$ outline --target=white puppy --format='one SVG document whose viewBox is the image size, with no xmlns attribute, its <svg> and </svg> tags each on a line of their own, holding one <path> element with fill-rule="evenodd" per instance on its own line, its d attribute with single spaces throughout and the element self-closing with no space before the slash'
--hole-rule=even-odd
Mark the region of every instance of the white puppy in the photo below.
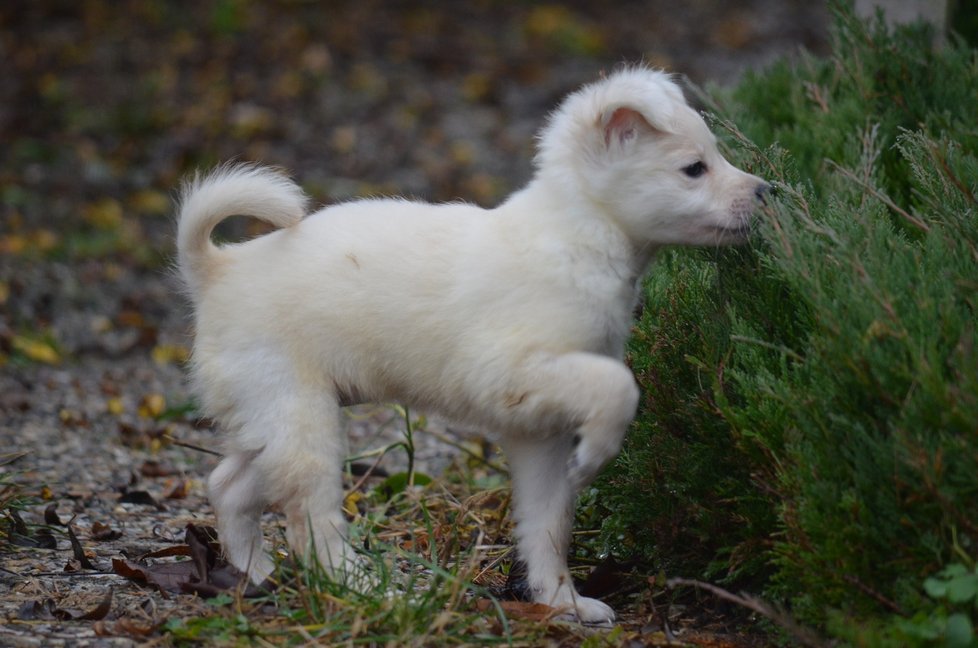
<svg viewBox="0 0 978 648">
<path fill-rule="evenodd" d="M 273 502 L 284 510 L 290 547 L 339 571 L 351 558 L 341 506 L 346 439 L 341 429 L 340 408 L 351 403 L 395 401 L 494 431 L 510 462 L 517 541 L 534 600 L 562 608 L 585 623 L 611 622 L 615 614 L 605 603 L 576 595 L 566 563 L 576 493 L 618 452 L 640 397 L 635 381 L 622 359 L 640 279 L 658 248 L 671 244 L 714 245 L 743 242 L 752 210 L 768 185 L 732 166 L 720 154 L 705 124 L 667 74 L 637 66 L 619 71 L 567 97 L 541 134 L 534 179 L 500 206 L 489 210 L 463 204 L 434 205 L 397 199 L 369 199 L 329 207 L 307 216 L 304 192 L 283 174 L 253 165 L 225 166 L 189 184 L 183 193 L 178 234 L 179 266 L 197 311 L 193 373 L 204 411 L 228 429 L 226 455 L 208 481 L 227 558 L 258 582 L 270 574 L 273 565 L 262 549 L 261 512 Z M 214 226 L 231 215 L 249 215 L 281 228 L 252 241 L 218 248 L 209 239 Z"/>
</svg>

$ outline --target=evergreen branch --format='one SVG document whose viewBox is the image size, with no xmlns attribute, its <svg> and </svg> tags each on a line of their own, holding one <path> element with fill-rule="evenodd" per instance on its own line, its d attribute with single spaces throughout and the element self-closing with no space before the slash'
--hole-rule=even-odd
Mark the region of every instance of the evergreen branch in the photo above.
<svg viewBox="0 0 978 648">
<path fill-rule="evenodd" d="M 860 178 L 851 171 L 843 167 L 831 159 L 827 159 L 826 162 L 845 177 L 854 182 L 878 200 L 882 202 L 891 209 L 907 221 L 919 229 L 924 232 L 929 232 L 930 228 L 927 224 L 898 206 L 888 197 L 877 189 L 868 181 Z"/>
<path fill-rule="evenodd" d="M 947 178 L 960 192 L 966 196 L 971 203 L 978 203 L 974 194 L 968 186 L 954 173 L 949 164 L 946 156 L 941 154 L 936 143 L 932 142 L 928 142 L 928 151 L 933 159 L 939 164 L 944 173 Z"/>
<path fill-rule="evenodd" d="M 730 340 L 737 342 L 744 342 L 755 345 L 782 353 L 800 362 L 804 361 L 804 357 L 796 352 L 782 345 L 778 345 L 754 338 L 738 335 L 730 335 Z"/>
</svg>

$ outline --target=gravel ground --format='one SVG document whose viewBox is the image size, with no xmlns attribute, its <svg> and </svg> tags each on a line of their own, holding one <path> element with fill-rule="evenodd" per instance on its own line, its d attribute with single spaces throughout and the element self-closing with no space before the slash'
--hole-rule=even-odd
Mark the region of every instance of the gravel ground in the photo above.
<svg viewBox="0 0 978 648">
<path fill-rule="evenodd" d="M 402 2 L 289 3 L 203 2 L 177 12 L 170 3 L 142 0 L 115 3 L 13 2 L 0 9 L 0 165 L 0 453 L 27 453 L 0 470 L 36 501 L 21 513 L 26 523 L 41 524 L 51 503 L 61 521 L 68 520 L 98 571 L 77 570 L 64 526 L 55 530 L 56 549 L 11 546 L 0 551 L 0 645 L 131 645 L 153 640 L 140 635 L 169 616 L 198 614 L 205 604 L 192 597 L 167 598 L 110 573 L 111 557 L 136 556 L 174 544 L 188 523 L 213 523 L 201 486 L 216 458 L 202 450 L 217 447 L 214 429 L 179 412 L 190 400 L 181 363 L 190 338 L 187 310 L 166 268 L 173 235 L 168 195 L 187 170 L 226 158 L 258 159 L 290 168 L 318 201 L 327 202 L 364 194 L 397 193 L 437 200 L 465 199 L 489 205 L 522 184 L 529 177 L 533 133 L 562 94 L 622 61 L 644 60 L 687 74 L 694 82 L 728 82 L 802 46 L 819 51 L 825 44 L 827 11 L 816 3 L 797 1 L 568 3 L 548 5 L 481 1 L 438 12 Z M 351 417 L 351 435 L 359 448 L 378 447 L 401 434 L 390 410 L 381 408 Z M 419 468 L 435 475 L 457 451 L 433 435 L 419 436 Z M 114 602 L 102 621 L 64 620 L 94 610 L 111 589 Z M 100 524 L 122 533 L 118 539 L 100 540 Z M 393 452 L 385 467 L 396 471 L 403 456 Z M 232 235 L 252 235 L 248 225 L 239 225 Z"/>
</svg>

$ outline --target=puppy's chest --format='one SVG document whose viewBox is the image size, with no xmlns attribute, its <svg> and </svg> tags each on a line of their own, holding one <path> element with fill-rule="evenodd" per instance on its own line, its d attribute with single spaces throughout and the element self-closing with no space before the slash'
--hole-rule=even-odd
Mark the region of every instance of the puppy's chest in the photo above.
<svg viewBox="0 0 978 648">
<path fill-rule="evenodd" d="M 631 327 L 632 312 L 636 302 L 636 278 L 621 275 L 617 273 L 591 273 L 578 273 L 574 278 L 574 288 L 575 294 L 581 305 L 583 321 L 587 322 L 589 345 L 594 351 L 613 356 L 620 356 Z"/>
</svg>

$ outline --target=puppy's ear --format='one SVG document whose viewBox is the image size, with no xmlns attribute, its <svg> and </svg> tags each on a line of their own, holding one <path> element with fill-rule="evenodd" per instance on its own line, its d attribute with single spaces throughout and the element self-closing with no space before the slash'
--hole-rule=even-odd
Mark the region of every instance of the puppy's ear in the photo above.
<svg viewBox="0 0 978 648">
<path fill-rule="evenodd" d="M 656 134 L 661 132 L 651 125 L 639 111 L 626 106 L 618 106 L 606 110 L 602 115 L 599 123 L 603 129 L 605 145 L 609 147 L 614 143 L 620 146 L 642 134 Z"/>
</svg>

